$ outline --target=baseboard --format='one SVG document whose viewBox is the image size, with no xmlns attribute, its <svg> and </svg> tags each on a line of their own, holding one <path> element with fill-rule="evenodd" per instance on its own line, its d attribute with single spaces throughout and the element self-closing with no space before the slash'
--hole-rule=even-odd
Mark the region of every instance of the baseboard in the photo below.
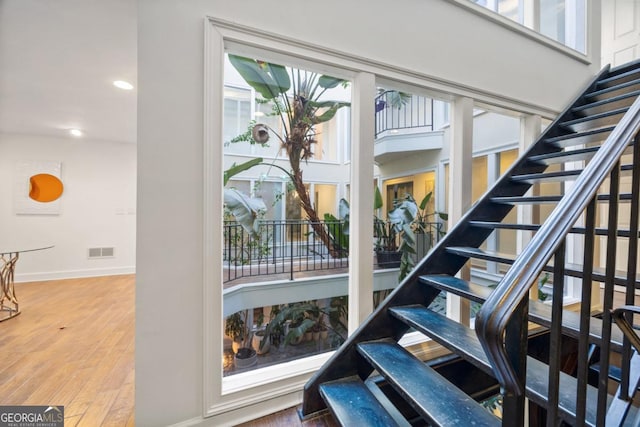
<svg viewBox="0 0 640 427">
<path fill-rule="evenodd" d="M 92 277 L 118 275 L 135 274 L 135 266 L 106 268 L 95 269 L 75 270 L 49 272 L 31 273 L 19 273 L 19 265 L 14 278 L 15 283 L 30 282 L 57 280 L 76 278 Z"/>
<path fill-rule="evenodd" d="M 279 396 L 255 404 L 249 405 L 227 412 L 206 418 L 202 417 L 198 417 L 187 420 L 171 425 L 170 427 L 230 427 L 270 415 L 274 413 L 300 405 L 302 401 L 302 389 Z"/>
</svg>

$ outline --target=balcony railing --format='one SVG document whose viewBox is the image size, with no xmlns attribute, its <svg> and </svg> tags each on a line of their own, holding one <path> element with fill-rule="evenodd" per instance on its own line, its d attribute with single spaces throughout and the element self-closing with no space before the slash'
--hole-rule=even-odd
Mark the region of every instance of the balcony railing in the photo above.
<svg viewBox="0 0 640 427">
<path fill-rule="evenodd" d="M 321 241 L 316 237 L 310 222 L 303 220 L 260 220 L 257 236 L 253 238 L 236 221 L 224 221 L 224 248 L 223 253 L 224 275 L 223 282 L 228 283 L 245 277 L 266 276 L 272 275 L 274 280 L 280 275 L 293 281 L 295 273 L 329 271 L 337 272 L 341 269 L 345 272 L 348 267 L 348 236 L 342 234 L 343 221 L 322 221 L 321 223 L 335 242 L 344 242 L 345 248 L 334 249 L 333 255 Z M 444 233 L 442 223 L 438 222 L 422 223 L 423 234 L 416 235 L 416 261 L 423 257 L 439 240 Z M 393 229 L 391 224 L 387 224 L 388 230 L 384 237 L 372 235 L 372 243 L 375 239 L 380 250 L 390 246 L 396 249 L 400 242 L 397 234 Z M 398 266 L 378 264 L 378 268 L 386 268 Z M 393 238 L 394 244 L 387 240 Z M 372 257 L 374 246 L 372 245 Z"/>
<path fill-rule="evenodd" d="M 338 250 L 338 256 L 332 256 L 326 246 L 316 237 L 310 222 L 303 220 L 260 220 L 257 238 L 252 238 L 236 221 L 224 221 L 224 248 L 223 252 L 224 274 L 224 283 L 245 277 L 284 274 L 292 281 L 295 273 L 322 270 L 343 269 L 348 267 L 348 250 Z M 331 222 L 322 221 L 323 226 L 339 241 L 342 228 L 341 221 Z"/>
<path fill-rule="evenodd" d="M 414 95 L 406 95 L 396 91 L 386 91 L 375 98 L 375 115 L 376 137 L 386 131 L 399 129 L 420 128 L 431 131 L 433 130 L 433 99 Z"/>
</svg>

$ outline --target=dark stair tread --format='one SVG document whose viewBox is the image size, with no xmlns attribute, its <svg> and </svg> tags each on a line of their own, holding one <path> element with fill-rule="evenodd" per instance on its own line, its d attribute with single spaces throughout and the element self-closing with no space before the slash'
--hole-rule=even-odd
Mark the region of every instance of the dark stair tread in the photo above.
<svg viewBox="0 0 640 427">
<path fill-rule="evenodd" d="M 640 78 L 640 69 L 632 64 L 626 64 L 621 67 L 628 67 L 628 70 L 621 71 L 624 69 L 622 68 L 617 68 L 611 69 L 606 77 L 599 80 L 596 84 L 597 88 L 617 86 L 622 83 Z"/>
<path fill-rule="evenodd" d="M 450 292 L 475 302 L 482 303 L 487 299 L 493 290 L 493 288 L 476 284 L 456 277 L 444 274 L 438 274 L 436 275 L 426 275 L 418 277 L 420 282 L 434 287 L 443 291 Z"/>
<path fill-rule="evenodd" d="M 467 327 L 442 315 L 428 309 L 423 306 L 416 305 L 414 306 L 398 307 L 390 309 L 391 314 L 407 323 L 428 336 L 485 372 L 493 375 L 491 366 L 474 331 Z M 531 357 L 527 357 L 527 378 L 526 391 L 527 397 L 542 406 L 546 405 L 546 398 L 548 391 L 549 369 L 547 365 Z M 559 407 L 561 416 L 569 423 L 575 422 L 575 401 L 576 379 L 564 373 L 560 373 L 560 388 L 563 392 L 560 395 Z M 590 426 L 595 424 L 595 405 L 587 405 L 587 422 Z M 587 394 L 589 401 L 594 401 L 597 397 L 597 389 L 589 386 Z"/>
<path fill-rule="evenodd" d="M 512 264 L 514 261 L 514 256 L 511 254 L 506 254 L 493 251 L 484 250 L 479 248 L 471 247 L 463 247 L 454 246 L 445 248 L 447 251 L 454 254 L 470 258 L 474 258 L 489 261 L 497 262 L 507 264 Z"/>
<path fill-rule="evenodd" d="M 583 169 L 572 169 L 570 170 L 565 170 L 550 172 L 536 173 L 517 175 L 512 175 L 510 180 L 517 182 L 525 182 L 532 183 L 542 181 L 560 181 L 575 180 L 583 171 Z M 620 172 L 628 172 L 633 170 L 633 164 L 624 164 L 620 166 Z"/>
<path fill-rule="evenodd" d="M 543 225 L 539 224 L 530 224 L 508 223 L 485 221 L 469 221 L 469 224 L 476 227 L 494 229 L 516 230 L 531 231 L 537 231 Z M 572 227 L 569 233 L 578 234 L 586 234 L 586 227 Z M 595 235 L 604 236 L 608 235 L 608 229 L 604 228 L 594 228 Z M 618 229 L 617 234 L 618 237 L 628 238 L 630 235 L 630 230 Z"/>
<path fill-rule="evenodd" d="M 621 77 L 609 79 L 605 79 L 597 84 L 598 89 L 584 95 L 585 100 L 593 99 L 600 100 L 604 98 L 616 95 L 622 92 L 637 90 L 640 86 L 640 70 L 635 70 L 628 75 L 622 78 Z"/>
<path fill-rule="evenodd" d="M 586 115 L 597 114 L 601 112 L 614 110 L 620 108 L 628 107 L 632 104 L 636 97 L 640 96 L 640 91 L 637 90 L 628 92 L 602 100 L 589 103 L 573 108 L 572 111 L 575 114 L 584 114 Z"/>
<path fill-rule="evenodd" d="M 622 374 L 621 368 L 617 366 L 613 365 L 609 365 L 609 373 L 608 377 L 613 380 L 617 382 L 621 382 Z M 601 363 L 597 362 L 590 365 L 589 368 L 592 371 L 599 374 L 600 370 L 600 364 Z"/>
<path fill-rule="evenodd" d="M 529 316 L 531 321 L 547 327 L 551 326 L 551 306 L 538 301 L 531 300 L 529 306 Z M 562 315 L 562 322 L 563 332 L 568 335 L 576 338 L 580 338 L 580 314 L 576 312 L 568 310 L 563 310 Z M 601 340 L 602 320 L 595 317 L 590 317 L 590 341 L 601 346 Z M 622 347 L 623 334 L 615 324 L 612 324 L 611 337 L 611 347 L 613 350 L 620 351 Z"/>
<path fill-rule="evenodd" d="M 421 282 L 435 287 L 441 290 L 459 295 L 475 302 L 482 303 L 486 300 L 494 289 L 469 282 L 452 276 L 442 275 L 428 275 L 419 277 Z M 546 327 L 549 327 L 551 323 L 551 306 L 532 299 L 529 303 L 529 316 L 531 321 Z M 563 310 L 562 319 L 563 332 L 569 336 L 576 337 L 580 337 L 580 317 L 579 313 L 568 310 Z M 602 320 L 591 316 L 590 323 L 590 339 L 593 343 L 601 345 L 601 338 Z M 614 324 L 612 324 L 611 339 L 612 348 L 616 349 L 620 349 L 622 344 L 622 331 Z"/>
<path fill-rule="evenodd" d="M 559 125 L 563 127 L 571 129 L 574 131 L 581 131 L 608 126 L 616 125 L 624 114 L 628 111 L 629 107 L 624 107 L 613 110 L 590 115 L 562 122 Z"/>
<path fill-rule="evenodd" d="M 580 169 L 576 169 L 572 170 L 558 171 L 553 172 L 539 173 L 524 174 L 520 175 L 515 175 L 511 176 L 511 180 L 517 182 L 527 182 L 531 183 L 541 181 L 559 181 L 574 180 L 581 174 L 582 170 Z"/>
<path fill-rule="evenodd" d="M 604 141 L 615 127 L 612 126 L 598 129 L 581 132 L 571 133 L 545 139 L 546 143 L 561 147 L 565 146 L 585 144 L 593 142 Z"/>
<path fill-rule="evenodd" d="M 431 425 L 440 426 L 463 425 L 489 426 L 493 425 L 500 426 L 500 420 L 489 413 L 484 407 L 460 390 L 431 368 L 416 358 L 394 341 L 379 341 L 362 343 L 358 345 L 358 350 L 414 408 Z"/>
<path fill-rule="evenodd" d="M 515 255 L 496 252 L 473 247 L 446 247 L 447 251 L 460 256 L 505 264 L 513 264 Z M 577 264 L 565 263 L 565 275 L 572 277 L 582 278 L 583 266 Z M 592 277 L 593 281 L 605 282 L 605 268 L 594 267 Z M 626 272 L 620 270 L 616 270 L 614 279 L 614 283 L 618 285 L 626 285 Z M 542 269 L 547 272 L 553 272 L 553 265 L 550 263 Z M 640 289 L 640 273 L 636 275 L 635 286 Z"/>
<path fill-rule="evenodd" d="M 491 201 L 495 203 L 506 204 L 534 204 L 557 203 L 562 199 L 563 195 L 547 195 L 543 196 L 510 196 L 492 197 Z M 618 200 L 622 202 L 631 200 L 631 193 L 621 193 Z M 596 197 L 598 201 L 604 201 L 608 202 L 610 198 L 608 194 L 600 194 Z"/>
<path fill-rule="evenodd" d="M 391 416 L 363 382 L 356 377 L 354 377 L 343 380 L 321 384 L 319 388 L 322 396 L 336 420 L 342 426 L 348 427 L 358 425 L 377 426 L 381 427 L 402 425 Z"/>
<path fill-rule="evenodd" d="M 594 146 L 580 149 L 568 150 L 548 153 L 529 157 L 528 160 L 535 163 L 551 164 L 572 161 L 588 160 L 599 150 L 600 146 Z"/>
</svg>

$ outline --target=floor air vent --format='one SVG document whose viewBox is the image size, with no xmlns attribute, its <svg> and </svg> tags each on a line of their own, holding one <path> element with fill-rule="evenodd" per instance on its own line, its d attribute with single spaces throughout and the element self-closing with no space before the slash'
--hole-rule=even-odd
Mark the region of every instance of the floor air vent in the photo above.
<svg viewBox="0 0 640 427">
<path fill-rule="evenodd" d="M 105 247 L 101 248 L 89 248 L 88 251 L 88 257 L 89 259 L 100 258 L 109 258 L 114 257 L 114 248 L 112 247 Z"/>
</svg>

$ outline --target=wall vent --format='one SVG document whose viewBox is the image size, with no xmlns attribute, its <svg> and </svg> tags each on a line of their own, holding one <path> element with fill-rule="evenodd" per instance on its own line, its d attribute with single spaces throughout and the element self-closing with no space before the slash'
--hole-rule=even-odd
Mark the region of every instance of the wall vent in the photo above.
<svg viewBox="0 0 640 427">
<path fill-rule="evenodd" d="M 105 247 L 101 248 L 88 248 L 88 259 L 103 258 L 110 258 L 114 257 L 114 248 L 112 247 Z"/>
</svg>

